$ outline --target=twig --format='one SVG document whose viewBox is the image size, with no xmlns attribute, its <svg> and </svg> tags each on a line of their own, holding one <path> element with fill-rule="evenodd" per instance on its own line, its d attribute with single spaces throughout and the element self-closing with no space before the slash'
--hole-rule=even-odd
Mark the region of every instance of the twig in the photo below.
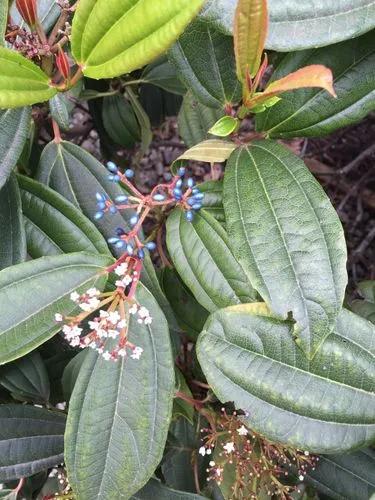
<svg viewBox="0 0 375 500">
<path fill-rule="evenodd" d="M 346 174 L 356 167 L 356 166 L 360 165 L 363 160 L 375 153 L 375 144 L 373 144 L 366 149 L 356 158 L 341 169 L 339 171 L 340 174 Z"/>
</svg>

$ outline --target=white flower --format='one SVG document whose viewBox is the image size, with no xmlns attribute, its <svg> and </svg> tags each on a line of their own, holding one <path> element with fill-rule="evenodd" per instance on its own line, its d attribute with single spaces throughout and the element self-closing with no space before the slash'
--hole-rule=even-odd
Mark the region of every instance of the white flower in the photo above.
<svg viewBox="0 0 375 500">
<path fill-rule="evenodd" d="M 206 453 L 207 455 L 211 455 L 212 451 L 211 448 L 207 448 Z"/>
<path fill-rule="evenodd" d="M 211 467 L 215 466 L 215 462 L 214 461 L 210 461 L 209 464 Z"/>
<path fill-rule="evenodd" d="M 114 272 L 119 276 L 124 276 L 126 274 L 128 267 L 127 263 L 122 263 L 115 268 Z"/>
<path fill-rule="evenodd" d="M 120 333 L 116 330 L 111 329 L 106 333 L 108 333 L 108 337 L 111 338 L 116 339 L 119 334 Z"/>
<path fill-rule="evenodd" d="M 145 317 L 144 324 L 147 325 L 152 323 L 152 317 L 150 316 L 146 318 Z"/>
<path fill-rule="evenodd" d="M 119 288 L 125 288 L 126 286 L 123 282 L 122 280 L 117 280 L 115 283 L 116 287 Z"/>
<path fill-rule="evenodd" d="M 302 481 L 304 480 L 304 476 L 303 475 L 299 475 L 299 480 Z"/>
<path fill-rule="evenodd" d="M 148 309 L 143 306 L 141 306 L 138 312 L 138 314 L 141 318 L 145 318 L 149 316 L 149 312 Z"/>
<path fill-rule="evenodd" d="M 143 351 L 144 350 L 140 347 L 136 347 L 133 349 L 133 353 L 131 354 L 131 358 L 139 360 L 141 355 L 142 355 Z"/>
<path fill-rule="evenodd" d="M 108 351 L 104 351 L 106 352 L 102 353 L 102 357 L 107 361 L 109 361 L 111 358 L 111 353 Z"/>
<path fill-rule="evenodd" d="M 230 442 L 226 443 L 223 447 L 223 448 L 228 454 L 234 451 L 235 449 L 234 442 Z"/>
<path fill-rule="evenodd" d="M 98 331 L 100 329 L 101 323 L 98 321 L 89 321 L 88 324 L 91 330 Z"/>
<path fill-rule="evenodd" d="M 127 354 L 125 349 L 121 349 L 118 351 L 118 355 L 121 357 L 125 357 L 126 355 Z"/>
<path fill-rule="evenodd" d="M 100 294 L 99 290 L 98 290 L 95 288 L 89 288 L 91 289 L 87 290 L 86 294 L 90 297 L 94 297 Z"/>
<path fill-rule="evenodd" d="M 80 345 L 80 339 L 79 337 L 75 337 L 70 340 L 70 345 L 74 347 L 76 347 Z"/>
<path fill-rule="evenodd" d="M 55 321 L 57 322 L 61 322 L 63 321 L 63 317 L 60 313 L 56 313 L 55 316 Z"/>
<path fill-rule="evenodd" d="M 121 319 L 117 325 L 117 328 L 122 329 L 126 327 L 127 323 L 125 319 L 122 319 L 122 321 Z"/>
<path fill-rule="evenodd" d="M 75 291 L 70 294 L 70 299 L 74 302 L 78 302 L 79 298 L 80 300 L 80 295 Z"/>
<path fill-rule="evenodd" d="M 96 298 L 91 298 L 88 302 L 88 303 L 92 309 L 96 309 L 100 304 L 100 300 Z"/>
<path fill-rule="evenodd" d="M 79 307 L 85 312 L 90 312 L 92 310 L 91 306 L 87 303 L 86 302 L 84 303 L 79 304 Z"/>
<path fill-rule="evenodd" d="M 133 304 L 131 308 L 129 309 L 129 313 L 132 314 L 136 314 L 138 310 L 138 308 L 137 304 Z"/>
<path fill-rule="evenodd" d="M 119 313 L 117 312 L 119 311 L 109 312 L 109 320 L 111 324 L 115 325 L 119 322 L 121 318 Z"/>
<path fill-rule="evenodd" d="M 109 317 L 109 313 L 108 312 L 104 310 L 100 310 L 99 315 L 101 316 L 99 317 L 104 319 Z"/>
<path fill-rule="evenodd" d="M 199 453 L 201 456 L 205 456 L 206 454 L 206 448 L 203 446 L 199 448 Z"/>
<path fill-rule="evenodd" d="M 237 430 L 238 434 L 242 436 L 246 436 L 248 433 L 248 432 L 245 426 L 243 425 L 238 429 Z"/>
</svg>

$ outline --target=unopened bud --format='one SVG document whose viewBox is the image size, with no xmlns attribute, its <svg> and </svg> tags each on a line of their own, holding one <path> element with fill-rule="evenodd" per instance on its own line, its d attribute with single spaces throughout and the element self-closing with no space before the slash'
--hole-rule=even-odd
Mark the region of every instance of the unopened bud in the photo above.
<svg viewBox="0 0 375 500">
<path fill-rule="evenodd" d="M 64 51 L 59 46 L 59 50 L 57 55 L 56 56 L 56 65 L 64 79 L 66 80 L 69 78 L 70 72 L 70 68 L 68 59 Z"/>
<path fill-rule="evenodd" d="M 37 9 L 36 0 L 16 0 L 16 6 L 19 12 L 23 19 L 30 27 L 34 27 L 36 23 L 37 19 Z"/>
</svg>

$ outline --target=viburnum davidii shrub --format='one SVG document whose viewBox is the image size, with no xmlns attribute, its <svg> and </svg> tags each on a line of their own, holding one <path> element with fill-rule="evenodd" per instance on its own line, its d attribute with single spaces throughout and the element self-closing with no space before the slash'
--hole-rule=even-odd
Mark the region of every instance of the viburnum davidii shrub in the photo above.
<svg viewBox="0 0 375 500">
<path fill-rule="evenodd" d="M 301 498 L 367 499 L 375 492 L 375 458 L 370 446 L 375 442 L 375 326 L 343 305 L 346 283 L 346 246 L 342 225 L 326 194 L 302 161 L 277 139 L 321 136 L 358 121 L 375 108 L 375 7 L 372 1 L 358 0 L 330 2 L 243 0 L 19 0 L 0 3 L 0 387 L 0 497 L 11 499 L 230 499 Z M 178 114 L 179 132 L 187 148 L 169 167 L 159 183 L 146 190 L 148 171 L 143 158 L 166 115 Z M 213 180 L 197 185 L 191 161 L 211 163 Z M 374 313 L 375 285 L 369 280 L 361 285 L 366 307 L 355 309 Z M 101 141 L 93 156 L 80 145 L 94 127 Z M 212 167 L 221 162 L 223 176 Z M 82 113 L 90 117 L 80 124 Z M 245 133 L 253 123 L 256 131 Z"/>
</svg>

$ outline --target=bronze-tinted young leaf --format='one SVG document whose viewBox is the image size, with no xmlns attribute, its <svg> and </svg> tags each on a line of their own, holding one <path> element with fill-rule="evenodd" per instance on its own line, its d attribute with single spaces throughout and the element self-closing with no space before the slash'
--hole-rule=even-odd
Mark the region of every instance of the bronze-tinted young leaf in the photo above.
<svg viewBox="0 0 375 500">
<path fill-rule="evenodd" d="M 128 73 L 147 64 L 166 51 L 200 10 L 204 0 L 125 0 L 121 2 L 117 0 L 81 0 L 79 4 L 73 20 L 72 33 L 72 49 L 74 57 L 82 67 L 85 75 L 96 79 L 113 77 Z"/>
<path fill-rule="evenodd" d="M 310 65 L 291 73 L 279 80 L 274 81 L 266 87 L 265 91 L 256 95 L 246 102 L 246 106 L 250 108 L 263 103 L 272 97 L 288 91 L 302 88 L 315 87 L 323 88 L 334 97 L 337 97 L 333 86 L 333 78 L 332 71 L 328 68 L 322 65 Z"/>
<path fill-rule="evenodd" d="M 0 80 L 0 108 L 12 108 L 24 106 L 45 101 L 54 96 L 57 92 L 56 88 L 52 87 L 49 77 L 36 65 L 32 62 L 24 57 L 19 53 L 4 47 L 0 47 L 0 63 L 1 67 Z"/>
<path fill-rule="evenodd" d="M 255 76 L 259 68 L 262 55 L 267 35 L 268 21 L 267 0 L 238 0 L 234 21 L 234 43 L 236 59 L 237 75 L 238 79 L 243 83 L 246 79 L 247 70 L 252 78 Z"/>
<path fill-rule="evenodd" d="M 313 360 L 308 360 L 294 342 L 292 322 L 278 320 L 264 313 L 254 313 L 250 303 L 219 310 L 210 316 L 199 338 L 197 348 L 199 361 L 210 385 L 221 402 L 234 402 L 235 407 L 246 412 L 246 416 L 241 417 L 250 428 L 277 442 L 286 443 L 297 448 L 317 453 L 337 453 L 350 451 L 375 441 L 375 326 L 343 308 L 340 313 L 332 334 L 327 337 Z"/>
<path fill-rule="evenodd" d="M 230 156 L 232 152 L 236 149 L 236 145 L 233 143 L 228 141 L 217 139 L 210 139 L 197 144 L 178 157 L 172 165 L 172 169 L 175 170 L 178 164 L 183 160 L 188 160 L 212 163 L 220 163 L 226 161 Z"/>
<path fill-rule="evenodd" d="M 295 322 L 295 334 L 302 349 L 311 358 L 332 329 L 342 305 L 347 282 L 346 263 L 346 246 L 343 229 L 337 214 L 323 190 L 302 161 L 283 146 L 270 141 L 255 141 L 249 146 L 239 148 L 231 155 L 226 168 L 224 182 L 224 205 L 227 229 L 235 255 L 255 288 L 276 315 L 285 319 L 291 311 Z"/>
<path fill-rule="evenodd" d="M 256 126 L 258 131 L 266 132 L 271 138 L 307 137 L 322 136 L 359 121 L 375 108 L 375 29 L 359 38 L 323 48 L 291 53 L 284 57 L 274 72 L 271 81 L 279 79 L 307 65 L 323 64 L 332 70 L 334 81 L 334 88 L 337 94 L 337 99 L 333 99 L 326 91 L 318 88 L 302 89 L 285 94 L 280 102 L 267 112 L 257 115 Z"/>
</svg>

